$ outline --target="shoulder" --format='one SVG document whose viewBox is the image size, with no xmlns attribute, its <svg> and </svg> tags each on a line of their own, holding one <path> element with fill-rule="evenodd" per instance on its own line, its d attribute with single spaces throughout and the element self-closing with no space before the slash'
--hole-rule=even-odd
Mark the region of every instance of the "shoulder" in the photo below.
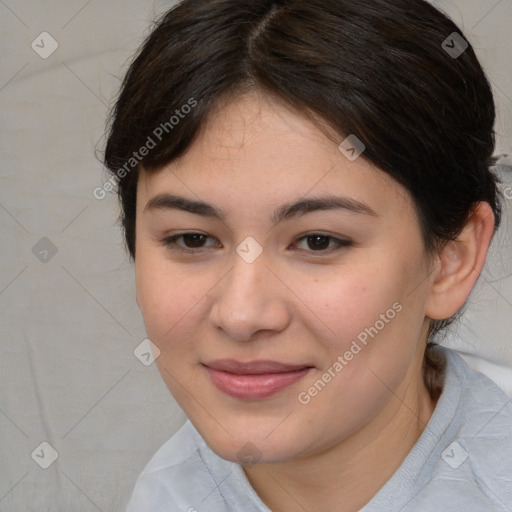
<svg viewBox="0 0 512 512">
<path fill-rule="evenodd" d="M 443 405 L 453 407 L 453 415 L 450 422 L 440 436 L 440 441 L 430 458 L 433 463 L 432 479 L 424 490 L 431 498 L 437 496 L 440 506 L 448 497 L 455 506 L 452 510 L 512 510 L 512 403 L 508 396 L 493 381 L 483 374 L 469 367 L 460 355 L 449 349 L 443 349 L 447 359 L 446 392 L 447 399 Z"/>
<path fill-rule="evenodd" d="M 155 453 L 138 478 L 132 493 L 126 512 L 165 512 L 177 510 L 185 512 L 197 512 L 201 510 L 215 510 L 215 512 L 231 512 L 240 510 L 260 512 L 268 512 L 248 482 L 240 465 L 223 459 L 211 450 L 189 420 Z"/>
<path fill-rule="evenodd" d="M 448 360 L 447 370 L 452 374 L 447 378 L 447 384 L 451 389 L 447 391 L 450 397 L 458 397 L 455 403 L 451 404 L 456 407 L 454 421 L 460 435 L 476 440 L 489 436 L 502 438 L 506 443 L 512 443 L 512 438 L 510 429 L 512 424 L 512 402 L 505 392 L 490 379 L 482 373 L 469 367 L 462 357 L 451 349 L 442 348 Z M 455 387 L 460 388 L 458 393 L 452 392 Z"/>
<path fill-rule="evenodd" d="M 456 418 L 457 430 L 457 441 L 467 452 L 468 465 L 476 477 L 484 478 L 488 476 L 507 477 L 509 487 L 512 481 L 512 402 L 502 389 L 481 372 L 471 369 L 461 357 L 454 352 L 450 351 L 448 356 L 452 359 L 454 370 L 458 373 L 463 390 L 461 404 Z"/>
<path fill-rule="evenodd" d="M 191 462 L 198 456 L 197 447 L 194 435 L 194 430 L 192 425 L 188 419 L 181 428 L 168 440 L 164 443 L 152 457 L 144 469 L 142 474 L 149 474 L 157 472 L 186 464 Z"/>
<path fill-rule="evenodd" d="M 126 512 L 141 512 L 149 510 L 153 512 L 163 512 L 171 509 L 174 510 L 193 511 L 195 498 L 202 489 L 208 486 L 211 479 L 208 474 L 202 461 L 195 437 L 195 430 L 188 419 L 185 424 L 167 441 L 163 444 L 150 460 L 136 481 Z"/>
<path fill-rule="evenodd" d="M 512 404 L 508 397 L 496 384 L 483 374 L 470 368 L 458 353 L 444 347 L 435 347 L 445 356 L 446 362 L 443 389 L 433 414 L 420 438 L 400 467 L 392 477 L 363 510 L 367 512 L 380 512 L 384 510 L 399 510 L 403 512 L 429 512 L 448 509 L 453 512 L 512 511 Z"/>
</svg>

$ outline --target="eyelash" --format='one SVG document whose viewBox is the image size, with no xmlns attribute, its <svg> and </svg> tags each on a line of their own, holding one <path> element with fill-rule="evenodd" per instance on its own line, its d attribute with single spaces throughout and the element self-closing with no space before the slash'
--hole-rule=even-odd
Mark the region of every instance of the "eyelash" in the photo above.
<svg viewBox="0 0 512 512">
<path fill-rule="evenodd" d="M 201 233 L 193 232 L 187 232 L 167 237 L 162 240 L 163 245 L 170 250 L 188 254 L 194 254 L 204 249 L 205 248 L 192 249 L 188 249 L 181 247 L 176 244 L 176 241 L 181 238 L 188 235 L 192 236 L 197 235 L 208 238 L 210 237 Z M 337 247 L 331 250 L 327 249 L 316 251 L 306 251 L 304 252 L 323 254 L 329 254 L 334 251 L 353 245 L 352 241 L 339 239 L 329 235 L 325 235 L 321 233 L 311 233 L 301 237 L 296 240 L 296 243 L 308 238 L 321 237 L 329 240 L 335 243 Z"/>
</svg>

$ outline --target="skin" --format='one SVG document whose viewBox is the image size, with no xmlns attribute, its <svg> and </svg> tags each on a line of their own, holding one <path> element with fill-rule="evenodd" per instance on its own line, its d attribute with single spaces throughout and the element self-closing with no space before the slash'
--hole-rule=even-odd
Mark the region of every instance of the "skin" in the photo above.
<svg viewBox="0 0 512 512">
<path fill-rule="evenodd" d="M 152 174 L 142 172 L 138 182 L 136 224 L 136 291 L 148 336 L 161 352 L 156 364 L 169 390 L 209 446 L 222 458 L 241 463 L 239 450 L 255 449 L 254 464 L 243 464 L 247 479 L 272 511 L 355 511 L 364 506 L 396 471 L 422 433 L 436 405 L 423 384 L 421 367 L 430 318 L 448 318 L 463 305 L 484 263 L 494 226 L 493 212 L 486 203 L 479 203 L 460 237 L 436 256 L 425 254 L 416 211 L 407 191 L 362 156 L 351 163 L 339 150 L 336 143 L 308 119 L 260 93 L 250 93 L 223 106 L 184 156 Z M 202 363 L 222 358 L 250 361 L 266 359 L 292 364 L 307 364 L 314 367 L 303 379 L 274 395 L 260 400 L 243 400 L 228 396 L 214 386 Z M 366 203 L 377 215 L 338 210 L 317 211 L 274 225 L 269 216 L 278 206 L 308 196 L 341 195 Z M 397 302 L 403 307 L 308 404 L 299 403 L 297 394 L 308 390 L 365 329 L 375 324 Z M 224 222 L 179 210 L 145 209 L 149 201 L 162 192 L 208 202 L 227 212 Z M 235 250 L 250 235 L 264 251 L 253 263 L 247 263 Z M 203 241 L 179 239 L 177 245 L 195 252 L 189 255 L 165 246 L 164 238 L 185 232 L 208 235 Z M 316 244 L 301 237 L 317 234 L 352 240 L 352 245 L 338 248 L 328 239 Z"/>
</svg>

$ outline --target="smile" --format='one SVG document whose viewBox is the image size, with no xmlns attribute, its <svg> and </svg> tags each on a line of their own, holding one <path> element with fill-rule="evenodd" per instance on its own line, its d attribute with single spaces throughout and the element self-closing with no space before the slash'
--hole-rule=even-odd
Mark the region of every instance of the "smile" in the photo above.
<svg viewBox="0 0 512 512">
<path fill-rule="evenodd" d="M 235 398 L 244 399 L 262 399 L 275 394 L 303 378 L 313 367 L 302 365 L 288 365 L 271 361 L 263 361 L 244 363 L 231 360 L 221 360 L 206 364 L 205 368 L 209 374 L 213 384 L 222 392 Z"/>
</svg>

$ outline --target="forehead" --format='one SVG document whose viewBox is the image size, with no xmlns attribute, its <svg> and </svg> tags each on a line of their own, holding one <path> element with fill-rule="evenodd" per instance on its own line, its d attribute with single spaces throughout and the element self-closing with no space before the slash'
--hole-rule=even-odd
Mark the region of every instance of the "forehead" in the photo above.
<svg viewBox="0 0 512 512">
<path fill-rule="evenodd" d="M 323 129 L 307 117 L 274 100 L 257 93 L 250 93 L 225 104 L 211 116 L 194 143 L 182 157 L 152 173 L 142 172 L 139 181 L 140 207 L 144 208 L 155 195 L 162 193 L 180 193 L 192 199 L 204 199 L 223 207 L 223 211 L 235 213 L 241 209 L 267 209 L 306 196 L 315 195 L 338 194 L 369 205 L 381 215 L 402 214 L 405 209 L 412 211 L 412 204 L 408 192 L 394 180 L 362 155 L 354 161 L 348 159 L 338 146 L 346 138 Z"/>
</svg>

